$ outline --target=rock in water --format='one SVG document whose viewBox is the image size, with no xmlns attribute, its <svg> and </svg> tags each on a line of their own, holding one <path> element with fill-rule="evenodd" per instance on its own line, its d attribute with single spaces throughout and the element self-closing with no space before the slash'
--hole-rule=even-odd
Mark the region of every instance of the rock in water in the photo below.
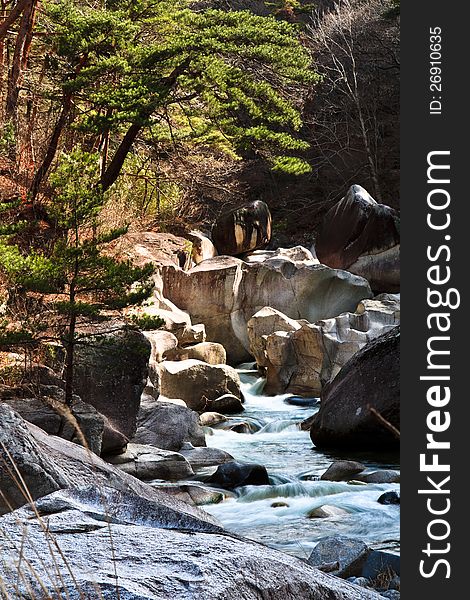
<svg viewBox="0 0 470 600">
<path fill-rule="evenodd" d="M 74 389 L 84 402 L 89 403 L 108 419 L 111 425 L 129 439 L 134 436 L 137 426 L 137 417 L 141 396 L 147 382 L 151 345 L 142 332 L 119 324 L 105 323 L 100 330 L 95 331 L 89 335 L 83 335 L 75 349 Z M 102 453 L 110 449 L 104 435 Z"/>
<path fill-rule="evenodd" d="M 310 433 L 313 443 L 318 447 L 382 448 L 399 446 L 399 439 L 370 411 L 369 407 L 373 408 L 386 420 L 397 429 L 400 425 L 400 366 L 399 353 L 400 331 L 398 327 L 369 343 L 349 360 L 333 381 L 323 389 L 320 409 L 313 419 Z"/>
<path fill-rule="evenodd" d="M 400 556 L 391 552 L 375 550 L 368 555 L 361 575 L 369 579 L 376 579 L 381 576 L 393 573 L 400 576 Z"/>
<path fill-rule="evenodd" d="M 311 519 L 320 518 L 324 518 L 339 517 L 348 515 L 347 511 L 338 507 L 326 504 L 319 507 L 315 508 L 311 510 L 307 513 L 307 517 Z"/>
<path fill-rule="evenodd" d="M 362 472 L 365 468 L 363 464 L 353 461 L 340 460 L 333 462 L 327 470 L 322 475 L 320 479 L 330 481 L 347 481 L 353 479 L 355 475 Z"/>
<path fill-rule="evenodd" d="M 150 445 L 128 444 L 126 451 L 119 455 L 108 458 L 109 463 L 114 465 L 124 472 L 143 480 L 159 479 L 171 481 L 174 481 L 191 477 L 194 473 L 189 463 L 183 455 L 175 452 L 160 449 Z"/>
<path fill-rule="evenodd" d="M 229 462 L 219 466 L 217 470 L 207 481 L 207 482 L 220 487 L 230 489 L 242 486 L 251 485 L 270 485 L 269 477 L 266 469 L 263 465 L 248 463 Z"/>
<path fill-rule="evenodd" d="M 390 491 L 382 494 L 378 499 L 378 503 L 385 505 L 399 505 L 400 503 L 400 493 L 395 491 Z"/>
<path fill-rule="evenodd" d="M 261 544 L 226 533 L 219 527 L 192 517 L 168 513 L 166 517 L 155 503 L 143 500 L 134 495 L 88 489 L 75 492 L 58 492 L 41 500 L 36 506 L 46 529 L 39 522 L 31 509 L 25 508 L 0 519 L 0 531 L 7 534 L 2 540 L 2 559 L 0 563 L 0 579 L 8 597 L 18 597 L 17 584 L 21 596 L 38 598 L 62 596 L 75 600 L 79 598 L 119 598 L 130 600 L 255 600 L 262 598 L 269 600 L 379 600 L 378 595 L 321 572 L 297 558 L 266 547 Z M 18 550 L 21 546 L 24 577 L 18 577 Z M 61 553 L 56 550 L 50 539 L 57 539 Z M 39 583 L 33 572 L 42 576 Z"/>
<path fill-rule="evenodd" d="M 212 410 L 220 412 L 216 405 L 211 403 L 225 394 L 231 394 L 241 399 L 240 382 L 238 374 L 234 368 L 226 365 L 212 365 L 193 359 L 188 359 L 181 361 L 165 361 L 160 364 L 161 393 L 167 398 L 178 398 L 184 400 L 188 407 L 199 412 Z"/>
<path fill-rule="evenodd" d="M 399 217 L 392 208 L 378 203 L 360 185 L 352 185 L 345 197 L 329 210 L 324 217 L 315 245 L 316 253 L 320 262 L 334 268 L 345 269 L 364 277 L 369 281 L 373 290 L 377 292 L 399 292 L 400 284 L 399 259 L 400 249 Z"/>
<path fill-rule="evenodd" d="M 341 578 L 358 577 L 362 574 L 363 567 L 368 556 L 371 551 L 369 547 L 363 542 L 359 540 L 345 536 L 333 536 L 321 540 L 313 550 L 308 560 L 308 564 L 318 567 L 326 563 L 338 562 L 338 568 L 331 573 Z"/>
<path fill-rule="evenodd" d="M 270 212 L 268 207 L 263 201 L 256 201 L 247 205 L 224 214 L 217 219 L 212 229 L 212 238 L 219 254 L 235 256 L 261 248 L 265 247 L 269 242 L 271 238 L 271 227 L 272 221 Z"/>
<path fill-rule="evenodd" d="M 356 480 L 368 483 L 382 484 L 389 483 L 400 483 L 400 473 L 394 470 L 388 469 L 384 469 L 376 471 L 369 473 L 362 473 L 356 476 Z"/>
</svg>

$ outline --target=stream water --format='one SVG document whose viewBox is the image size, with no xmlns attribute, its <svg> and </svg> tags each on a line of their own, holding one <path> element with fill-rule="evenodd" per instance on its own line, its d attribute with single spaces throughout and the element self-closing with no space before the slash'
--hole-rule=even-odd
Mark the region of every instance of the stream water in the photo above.
<svg viewBox="0 0 470 600">
<path fill-rule="evenodd" d="M 250 365 L 241 365 L 239 370 L 245 402 L 245 411 L 237 416 L 241 421 L 251 423 L 261 428 L 253 433 L 239 433 L 218 428 L 207 429 L 207 445 L 225 450 L 237 460 L 262 464 L 268 469 L 271 486 L 248 486 L 237 489 L 238 497 L 230 497 L 218 504 L 204 506 L 205 510 L 218 518 L 227 529 L 297 556 L 306 558 L 321 537 L 342 534 L 361 539 L 374 548 L 399 550 L 399 507 L 395 505 L 381 505 L 376 501 L 383 492 L 400 489 L 398 484 L 380 484 L 352 485 L 347 483 L 322 481 L 318 479 L 332 461 L 340 459 L 359 460 L 371 471 L 386 468 L 398 469 L 398 455 L 351 454 L 344 455 L 317 450 L 310 439 L 309 432 L 300 430 L 299 423 L 316 412 L 319 406 L 300 407 L 284 402 L 289 395 L 269 397 L 262 394 L 264 381 Z M 306 516 L 309 511 L 324 504 L 332 505 L 345 510 L 349 514 L 323 519 L 310 519 Z M 285 505 L 273 507 L 277 502 Z"/>
</svg>

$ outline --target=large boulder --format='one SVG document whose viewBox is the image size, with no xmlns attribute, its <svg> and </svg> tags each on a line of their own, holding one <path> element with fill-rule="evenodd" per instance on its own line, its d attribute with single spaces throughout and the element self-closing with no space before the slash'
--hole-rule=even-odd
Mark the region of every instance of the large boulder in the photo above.
<svg viewBox="0 0 470 600">
<path fill-rule="evenodd" d="M 186 442 L 190 442 L 193 446 L 206 446 L 205 435 L 198 419 L 198 414 L 185 406 L 144 397 L 138 416 L 138 427 L 133 442 L 139 444 L 148 444 L 159 448 L 178 452 Z"/>
<path fill-rule="evenodd" d="M 86 489 L 75 492 L 57 492 L 39 501 L 36 506 L 37 513 L 28 507 L 0 519 L 0 533 L 6 534 L 2 538 L 2 559 L 0 563 L 0 578 L 6 597 L 67 597 L 73 600 L 80 598 L 122 598 L 128 600 L 240 600 L 259 600 L 297 600 L 301 598 L 315 600 L 379 600 L 378 595 L 321 572 L 301 560 L 255 542 L 229 534 L 211 524 L 188 516 L 179 520 L 176 513 L 164 516 L 159 505 L 131 494 Z M 52 543 L 58 537 L 61 552 Z M 21 565 L 21 576 L 17 575 Z"/>
<path fill-rule="evenodd" d="M 272 218 L 268 207 L 263 201 L 256 201 L 247 205 L 223 214 L 215 222 L 212 229 L 212 238 L 219 254 L 235 256 L 261 248 L 265 247 L 269 242 L 271 238 Z"/>
<path fill-rule="evenodd" d="M 159 479 L 171 481 L 174 481 L 191 477 L 194 473 L 189 463 L 185 457 L 179 453 L 160 449 L 150 445 L 128 444 L 126 451 L 119 455 L 109 458 L 108 462 L 114 465 L 124 472 L 143 480 Z"/>
<path fill-rule="evenodd" d="M 25 421 L 6 404 L 0 404 L 0 491 L 0 515 L 27 503 L 29 498 L 35 500 L 58 490 L 71 489 L 92 485 L 98 496 L 106 486 L 122 492 L 128 492 L 160 504 L 163 517 L 178 514 L 183 518 L 190 518 L 215 523 L 211 517 L 164 494 L 107 463 L 81 446 L 46 433 L 41 429 Z M 21 476 L 21 483 L 18 480 L 16 469 Z"/>
<path fill-rule="evenodd" d="M 400 439 L 369 409 L 374 408 L 379 415 L 397 429 L 400 427 L 400 364 L 399 353 L 400 331 L 397 327 L 369 343 L 349 360 L 332 382 L 323 389 L 320 409 L 313 419 L 310 432 L 311 439 L 317 447 L 348 447 L 353 448 L 398 447 Z"/>
<path fill-rule="evenodd" d="M 76 347 L 75 356 L 74 389 L 84 402 L 89 403 L 108 419 L 111 425 L 129 439 L 134 436 L 137 426 L 137 417 L 141 396 L 147 382 L 149 360 L 151 352 L 151 345 L 141 331 L 118 324 L 106 323 L 98 329 L 81 335 L 80 342 Z M 103 453 L 107 450 L 106 440 L 103 438 Z"/>
<path fill-rule="evenodd" d="M 253 316 L 248 323 L 248 335 L 252 352 L 259 367 L 265 369 L 266 379 L 265 394 L 276 394 L 289 393 L 319 396 L 323 385 L 335 377 L 346 362 L 371 340 L 395 327 L 400 322 L 400 302 L 398 296 L 384 294 L 373 299 L 362 300 L 358 305 L 355 312 L 347 312 L 333 318 L 321 320 L 313 324 L 305 321 L 295 321 L 268 307 L 264 308 Z"/>
<path fill-rule="evenodd" d="M 241 463 L 233 461 L 220 465 L 217 469 L 215 473 L 211 475 L 207 482 L 213 485 L 229 489 L 233 489 L 237 487 L 251 485 L 270 485 L 269 477 L 266 468 L 262 465 L 254 463 Z"/>
<path fill-rule="evenodd" d="M 93 452 L 99 455 L 101 453 L 103 433 L 105 428 L 105 418 L 92 406 L 81 401 L 79 397 L 74 395 L 72 401 L 72 415 L 68 412 L 65 402 L 65 393 L 63 389 L 55 385 L 41 385 L 35 388 L 34 393 L 29 385 L 14 387 L 0 386 L 0 401 L 9 405 L 25 420 L 39 427 L 50 434 L 59 435 L 63 438 L 86 446 Z"/>
<path fill-rule="evenodd" d="M 326 213 L 317 237 L 315 247 L 317 256 L 322 263 L 335 268 L 346 269 L 368 279 L 373 290 L 377 292 L 397 292 L 400 286 L 400 270 L 399 266 L 400 246 L 399 217 L 394 209 L 378 203 L 359 185 L 352 185 L 345 197 L 341 200 Z"/>
<path fill-rule="evenodd" d="M 189 408 L 202 412 L 208 410 L 219 410 L 211 407 L 211 402 L 226 394 L 231 394 L 241 398 L 240 380 L 237 372 L 233 368 L 226 365 L 213 365 L 193 359 L 178 361 L 165 361 L 160 364 L 161 393 L 168 398 L 178 398 L 183 400 Z"/>
<path fill-rule="evenodd" d="M 163 290 L 165 296 L 191 315 L 194 322 L 204 322 L 209 340 L 223 344 L 227 352 L 227 359 L 232 365 L 251 359 L 250 343 L 246 324 L 256 312 L 269 305 L 291 319 L 305 319 L 313 324 L 317 320 L 331 318 L 347 311 L 355 311 L 359 301 L 373 296 L 366 280 L 345 271 L 340 271 L 318 264 L 295 260 L 291 257 L 279 255 L 261 262 L 248 263 L 233 257 L 221 256 L 205 261 L 188 272 L 172 266 L 162 268 Z"/>
</svg>

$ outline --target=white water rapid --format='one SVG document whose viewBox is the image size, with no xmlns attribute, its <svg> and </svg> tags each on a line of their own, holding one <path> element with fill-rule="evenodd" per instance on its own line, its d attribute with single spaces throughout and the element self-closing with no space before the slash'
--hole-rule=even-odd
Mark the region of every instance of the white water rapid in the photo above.
<svg viewBox="0 0 470 600">
<path fill-rule="evenodd" d="M 373 454 L 333 454 L 317 450 L 311 442 L 308 431 L 302 431 L 298 424 L 318 410 L 318 406 L 294 406 L 284 402 L 289 395 L 271 397 L 262 395 L 264 381 L 250 365 L 241 365 L 239 370 L 242 382 L 242 389 L 246 400 L 244 412 L 237 416 L 240 421 L 247 422 L 258 430 L 253 433 L 239 433 L 218 428 L 207 428 L 207 445 L 225 450 L 241 461 L 262 464 L 267 468 L 272 486 L 248 486 L 237 490 L 238 496 L 228 498 L 219 504 L 207 505 L 202 508 L 220 520 L 227 529 L 292 554 L 306 558 L 321 537 L 342 534 L 361 539 L 374 548 L 388 548 L 397 551 L 399 542 L 399 506 L 378 504 L 377 499 L 386 491 L 399 489 L 399 484 L 370 484 L 356 485 L 318 480 L 320 476 L 333 461 L 339 459 L 360 460 L 370 471 L 382 468 L 398 468 L 398 457 Z M 326 504 L 343 509 L 348 514 L 327 518 L 307 518 L 308 511 Z"/>
</svg>

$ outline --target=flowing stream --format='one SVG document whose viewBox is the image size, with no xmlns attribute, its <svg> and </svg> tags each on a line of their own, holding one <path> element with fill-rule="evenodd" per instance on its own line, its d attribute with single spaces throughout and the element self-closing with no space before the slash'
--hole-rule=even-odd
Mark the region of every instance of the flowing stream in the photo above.
<svg viewBox="0 0 470 600">
<path fill-rule="evenodd" d="M 341 534 L 361 539 L 374 548 L 399 550 L 399 507 L 395 505 L 381 505 L 376 501 L 383 492 L 400 489 L 398 484 L 370 484 L 356 485 L 318 480 L 332 461 L 340 459 L 359 460 L 372 472 L 382 468 L 398 469 L 398 455 L 357 454 L 337 454 L 317 450 L 311 442 L 308 431 L 301 431 L 299 423 L 316 412 L 319 406 L 294 406 L 284 402 L 290 394 L 271 397 L 262 395 L 264 381 L 249 364 L 241 365 L 239 370 L 245 401 L 245 411 L 235 418 L 259 429 L 253 433 L 239 433 L 219 428 L 208 428 L 207 445 L 225 450 L 241 461 L 262 464 L 268 469 L 271 486 L 248 486 L 237 489 L 237 497 L 229 497 L 220 504 L 206 505 L 204 509 L 219 519 L 227 529 L 292 554 L 306 558 L 319 539 L 325 536 Z M 306 516 L 309 511 L 326 504 L 344 509 L 349 514 L 327 518 L 310 518 Z"/>
</svg>

